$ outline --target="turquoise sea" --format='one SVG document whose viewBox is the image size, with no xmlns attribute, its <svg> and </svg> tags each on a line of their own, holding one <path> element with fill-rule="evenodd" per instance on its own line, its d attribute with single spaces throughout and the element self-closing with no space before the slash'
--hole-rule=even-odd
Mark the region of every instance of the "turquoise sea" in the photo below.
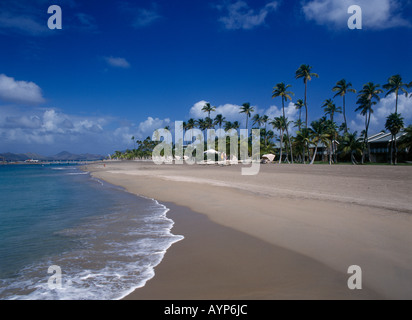
<svg viewBox="0 0 412 320">
<path fill-rule="evenodd" d="M 165 217 L 168 209 L 154 200 L 138 197 L 128 193 L 121 189 L 91 177 L 89 173 L 81 171 L 77 166 L 63 165 L 0 165 L 0 299 L 119 299 L 141 286 L 154 276 L 154 267 L 160 263 L 167 249 L 184 237 L 171 234 L 173 221 Z M 61 270 L 61 288 L 52 288 L 47 284 L 52 274 L 48 273 L 49 266 L 58 266 Z"/>
</svg>

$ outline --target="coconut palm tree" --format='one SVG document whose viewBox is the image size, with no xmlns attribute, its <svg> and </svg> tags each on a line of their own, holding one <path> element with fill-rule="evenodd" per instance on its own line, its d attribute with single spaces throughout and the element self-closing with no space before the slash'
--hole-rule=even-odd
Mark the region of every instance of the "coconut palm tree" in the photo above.
<svg viewBox="0 0 412 320">
<path fill-rule="evenodd" d="M 218 114 L 215 118 L 214 121 L 214 125 L 218 125 L 219 127 L 219 129 L 221 129 L 223 124 L 224 123 L 226 119 L 222 114 Z"/>
<path fill-rule="evenodd" d="M 399 132 L 404 128 L 404 123 L 403 119 L 400 114 L 396 113 L 392 113 L 392 114 L 388 116 L 385 126 L 385 127 L 391 134 L 392 135 L 390 152 L 390 160 L 391 164 L 397 164 L 397 140 L 396 142 L 397 137 L 396 137 Z M 393 157 L 393 152 L 395 155 L 394 160 Z"/>
<path fill-rule="evenodd" d="M 324 102 L 323 106 L 325 114 L 330 116 L 331 125 L 335 124 L 334 123 L 334 115 L 337 113 L 342 113 L 342 109 L 341 107 L 337 107 L 335 103 L 331 100 L 333 99 L 329 99 Z M 335 148 L 335 144 L 332 140 L 331 146 L 332 150 L 331 150 L 336 162 L 337 162 L 337 157 Z M 335 132 L 333 138 L 336 142 L 337 138 L 337 130 L 331 130 Z"/>
<path fill-rule="evenodd" d="M 248 128 L 248 119 L 252 116 L 250 115 L 254 112 L 254 108 L 252 107 L 251 107 L 250 103 L 244 103 L 241 108 L 240 111 L 240 113 L 242 113 L 246 114 L 246 131 Z"/>
<path fill-rule="evenodd" d="M 205 120 L 205 125 L 206 129 L 214 129 L 214 120 L 208 117 L 206 117 Z"/>
<path fill-rule="evenodd" d="M 192 118 L 188 120 L 186 124 L 186 131 L 189 131 L 196 128 L 197 127 L 197 123 L 195 119 Z M 191 137 L 191 140 L 193 140 L 193 134 Z"/>
<path fill-rule="evenodd" d="M 301 99 L 299 99 L 295 104 L 296 110 L 299 110 L 299 122 L 295 122 L 300 124 L 298 126 L 300 132 L 301 130 L 302 122 L 301 117 L 301 113 L 302 109 L 305 105 L 303 100 Z"/>
<path fill-rule="evenodd" d="M 281 97 L 282 101 L 283 118 L 285 118 L 286 119 L 284 103 L 288 101 L 288 100 L 292 100 L 291 96 L 295 95 L 294 94 L 293 92 L 287 90 L 292 86 L 290 85 L 286 85 L 286 84 L 282 82 L 283 83 L 279 83 L 273 88 L 272 97 L 272 98 Z M 293 156 L 293 152 L 291 146 L 292 146 L 288 128 L 288 125 L 286 125 L 286 129 L 287 137 L 289 142 L 291 159 L 292 164 L 294 163 Z"/>
<path fill-rule="evenodd" d="M 341 150 L 343 154 L 350 154 L 351 158 L 352 164 L 356 165 L 357 163 L 356 158 L 356 154 L 361 154 L 363 150 L 362 142 L 362 138 L 358 138 L 357 136 L 357 132 L 353 132 L 355 133 L 347 133 L 345 134 L 340 142 L 340 150 Z"/>
<path fill-rule="evenodd" d="M 268 133 L 267 128 L 267 124 L 269 120 L 269 116 L 265 115 L 261 117 L 262 124 L 264 125 L 264 129 L 265 129 L 264 133 L 265 148 L 267 147 L 267 143 L 268 139 L 267 135 Z"/>
<path fill-rule="evenodd" d="M 402 82 L 402 77 L 399 75 L 394 75 L 388 79 L 388 83 L 382 86 L 387 92 L 385 96 L 386 97 L 394 92 L 396 97 L 395 110 L 395 114 L 399 113 L 398 112 L 398 101 L 399 93 L 400 91 L 404 93 L 406 98 L 407 96 L 408 98 L 408 93 L 405 88 L 408 88 L 408 84 Z"/>
<path fill-rule="evenodd" d="M 368 148 L 368 157 L 370 154 L 368 139 L 368 133 L 370 122 L 371 116 L 374 111 L 372 106 L 377 104 L 377 101 L 381 101 L 380 100 L 379 94 L 383 93 L 383 89 L 379 89 L 380 85 L 369 82 L 363 86 L 363 89 L 359 92 L 357 104 L 360 106 L 354 111 L 360 112 L 362 116 L 365 116 L 365 133 L 364 140 L 365 148 Z M 362 165 L 365 160 L 365 153 L 366 149 L 365 149 L 362 156 Z"/>
<path fill-rule="evenodd" d="M 230 131 L 233 127 L 233 123 L 229 121 L 226 121 L 225 124 L 224 128 L 225 132 L 226 132 Z"/>
<path fill-rule="evenodd" d="M 261 118 L 259 114 L 257 114 L 252 118 L 253 124 L 253 126 L 256 125 L 260 128 L 263 124 L 262 117 Z"/>
<path fill-rule="evenodd" d="M 323 143 L 326 147 L 327 146 L 329 145 L 330 133 L 329 135 L 327 123 L 325 116 L 319 120 L 313 121 L 311 124 L 310 132 L 312 140 L 312 142 L 315 146 L 315 148 L 312 160 L 310 164 L 313 165 L 316 158 L 319 143 Z"/>
<path fill-rule="evenodd" d="M 342 113 L 342 109 L 341 107 L 337 107 L 335 103 L 334 103 L 332 99 L 327 99 L 322 106 L 322 108 L 324 108 L 325 115 L 329 115 L 332 122 L 334 122 L 334 115 L 337 113 Z"/>
<path fill-rule="evenodd" d="M 283 147 L 284 133 L 287 126 L 287 120 L 285 117 L 281 116 L 282 117 L 275 117 L 273 121 L 271 122 L 270 123 L 274 129 L 279 131 L 280 135 L 280 153 L 279 164 L 283 163 L 282 162 L 283 151 Z M 289 160 L 286 157 L 287 161 Z"/>
<path fill-rule="evenodd" d="M 208 112 L 208 118 L 210 118 L 211 112 L 212 112 L 216 111 L 216 107 L 212 107 L 210 103 L 206 103 L 204 107 L 203 106 L 202 111 L 206 112 L 207 114 Z"/>
<path fill-rule="evenodd" d="M 197 121 L 197 125 L 199 129 L 203 132 L 203 136 L 205 131 L 206 130 L 208 125 L 206 121 L 204 120 L 206 119 L 198 119 Z"/>
<path fill-rule="evenodd" d="M 344 78 L 336 83 L 336 86 L 331 90 L 338 93 L 333 97 L 341 96 L 343 99 L 343 106 L 344 126 L 344 132 L 347 133 L 348 131 L 346 115 L 346 97 L 347 93 L 356 93 L 356 90 L 352 88 L 352 84 L 350 82 L 348 83 Z"/>
<path fill-rule="evenodd" d="M 319 78 L 319 75 L 311 72 L 312 68 L 312 66 L 302 64 L 297 70 L 295 74 L 296 79 L 304 78 L 303 79 L 305 85 L 305 89 L 304 104 L 306 111 L 306 119 L 305 124 L 306 122 L 306 127 L 308 127 L 308 111 L 307 94 L 308 82 L 312 80 L 313 76 L 315 78 Z"/>
<path fill-rule="evenodd" d="M 302 160 L 305 165 L 306 163 L 305 149 L 309 149 L 304 147 L 308 145 L 311 143 L 311 132 L 309 128 L 304 127 L 296 133 L 296 136 L 295 141 L 297 145 L 302 146 L 300 147 L 302 154 Z M 308 159 L 310 159 L 310 155 L 308 153 Z"/>
<path fill-rule="evenodd" d="M 240 123 L 237 121 L 236 121 L 232 123 L 232 129 L 237 130 L 240 128 Z"/>
</svg>

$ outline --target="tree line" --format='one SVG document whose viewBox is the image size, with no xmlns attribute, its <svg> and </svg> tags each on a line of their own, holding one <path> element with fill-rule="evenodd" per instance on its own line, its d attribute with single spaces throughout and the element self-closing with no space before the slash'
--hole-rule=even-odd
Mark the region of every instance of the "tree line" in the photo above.
<svg viewBox="0 0 412 320">
<path fill-rule="evenodd" d="M 245 115 L 247 130 L 251 122 L 253 127 L 261 130 L 261 154 L 270 153 L 278 154 L 280 163 L 285 162 L 292 163 L 296 162 L 314 164 L 319 146 L 326 148 L 329 164 L 336 163 L 341 159 L 349 157 L 351 162 L 356 165 L 359 161 L 363 164 L 370 161 L 370 145 L 368 140 L 371 117 L 374 111 L 374 106 L 381 100 L 381 95 L 385 93 L 385 97 L 395 94 L 394 112 L 388 115 L 384 128 L 392 135 L 390 146 L 390 163 L 397 164 L 398 147 L 410 151 L 412 138 L 412 126 L 405 128 L 404 118 L 398 111 L 399 95 L 412 96 L 407 89 L 412 87 L 412 82 L 406 84 L 400 75 L 391 76 L 383 86 L 370 82 L 366 83 L 358 92 L 346 79 L 339 80 L 331 90 L 334 94 L 333 98 L 326 99 L 322 105 L 324 116 L 309 123 L 309 85 L 313 78 L 320 78 L 317 73 L 312 72 L 313 66 L 303 64 L 295 72 L 295 79 L 302 79 L 305 87 L 303 99 L 298 99 L 294 105 L 299 112 L 299 118 L 295 121 L 289 121 L 285 112 L 285 103 L 292 100 L 295 95 L 290 89 L 292 85 L 281 82 L 275 85 L 272 92 L 272 99 L 280 98 L 282 105 L 282 115 L 271 119 L 266 115 L 254 114 L 255 108 L 249 103 L 243 103 L 238 112 Z M 219 114 L 212 118 L 211 114 L 216 111 L 216 107 L 207 102 L 201 110 L 208 115 L 203 119 L 190 119 L 183 123 L 183 131 L 199 128 L 202 132 L 211 129 L 223 129 L 227 131 L 240 129 L 241 125 L 238 121 L 227 121 L 223 115 Z M 143 141 L 139 141 L 132 137 L 135 148 L 122 153 L 117 151 L 113 157 L 126 159 L 141 158 L 150 158 L 153 148 L 159 143 L 151 141 L 150 137 Z M 346 97 L 350 94 L 357 94 L 356 111 L 365 118 L 365 128 L 360 134 L 350 131 L 347 121 L 347 108 Z M 338 125 L 335 118 L 337 114 L 343 114 L 343 123 Z M 399 141 L 399 146 L 396 137 L 404 128 L 405 134 Z M 295 136 L 290 135 L 292 124 L 297 130 Z M 335 102 L 335 98 L 340 98 L 342 105 L 338 106 Z M 275 131 L 279 134 L 277 138 Z"/>
</svg>

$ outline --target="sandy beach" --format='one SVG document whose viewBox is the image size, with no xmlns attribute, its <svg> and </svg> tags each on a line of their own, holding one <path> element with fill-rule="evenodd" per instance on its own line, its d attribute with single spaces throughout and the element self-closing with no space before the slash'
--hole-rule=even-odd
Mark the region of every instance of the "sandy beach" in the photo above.
<svg viewBox="0 0 412 320">
<path fill-rule="evenodd" d="M 339 299 L 412 299 L 412 208 L 410 200 L 412 193 L 412 167 L 325 165 L 262 165 L 258 176 L 241 176 L 241 166 L 187 166 L 169 165 L 157 166 L 149 162 L 107 162 L 88 166 L 93 176 L 124 188 L 131 193 L 153 198 L 167 205 L 171 210 L 168 215 L 176 222 L 173 233 L 185 236 L 184 240 L 173 245 L 167 252 L 163 261 L 155 270 L 156 276 L 142 288 L 135 290 L 127 299 Z M 348 267 L 356 264 L 362 268 L 362 290 L 348 290 Z"/>
</svg>

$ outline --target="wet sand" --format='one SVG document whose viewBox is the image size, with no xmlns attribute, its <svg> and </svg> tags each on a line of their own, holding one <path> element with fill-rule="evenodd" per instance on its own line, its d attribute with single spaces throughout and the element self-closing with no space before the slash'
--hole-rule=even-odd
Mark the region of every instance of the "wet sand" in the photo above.
<svg viewBox="0 0 412 320">
<path fill-rule="evenodd" d="M 410 198 L 412 167 L 377 167 L 277 165 L 264 165 L 258 176 L 246 177 L 240 174 L 240 166 L 223 167 L 213 166 L 156 166 L 149 163 L 127 162 L 113 162 L 88 166 L 94 176 L 125 188 L 130 192 L 154 198 L 173 207 L 170 216 L 176 223 L 173 233 L 185 235 L 185 239 L 169 248 L 163 261 L 155 270 L 156 276 L 145 285 L 126 298 L 132 299 L 412 299 L 412 226 Z M 352 265 L 360 265 L 363 273 L 363 290 L 353 292 L 347 288 L 348 267 Z"/>
</svg>

